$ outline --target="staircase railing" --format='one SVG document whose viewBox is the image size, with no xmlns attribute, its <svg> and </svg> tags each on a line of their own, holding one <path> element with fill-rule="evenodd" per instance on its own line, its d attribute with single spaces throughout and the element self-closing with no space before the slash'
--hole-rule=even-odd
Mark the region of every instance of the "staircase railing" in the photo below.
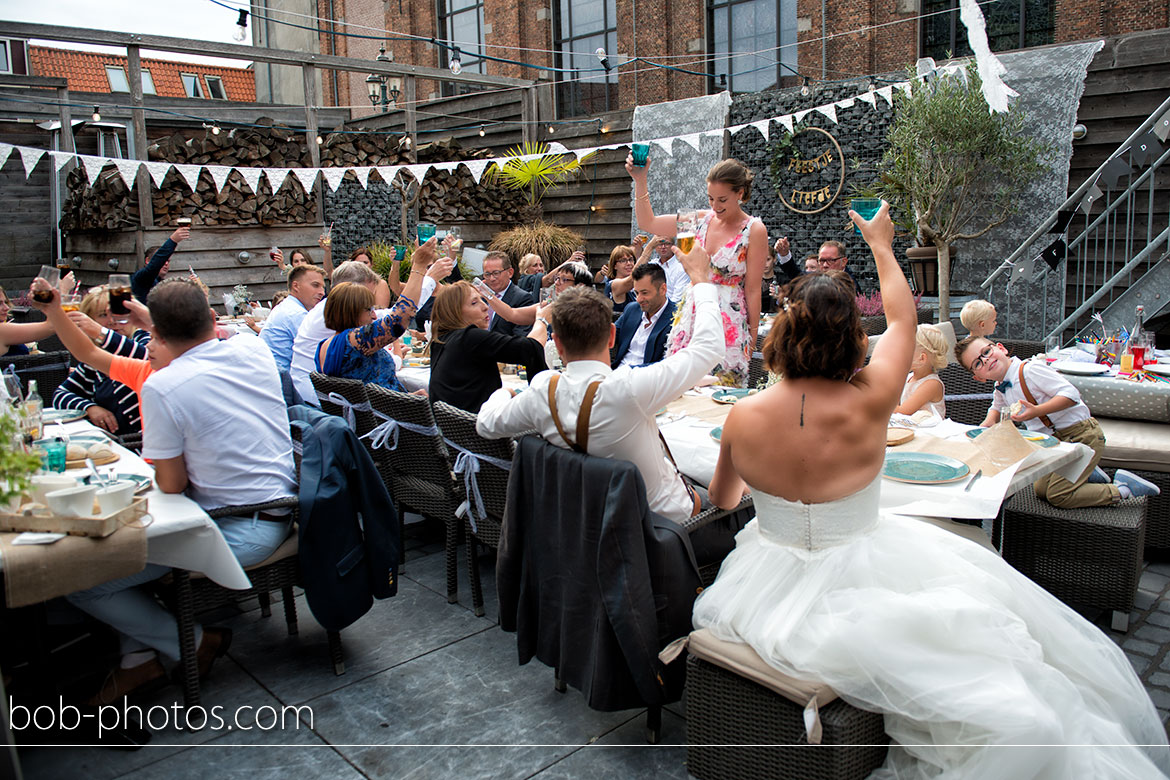
<svg viewBox="0 0 1170 780">
<path fill-rule="evenodd" d="M 1093 312 L 1105 309 L 1163 257 L 1170 245 L 1170 203 L 1164 174 L 1159 188 L 1158 170 L 1170 160 L 1170 148 L 1164 149 L 1155 137 L 1154 160 L 1141 147 L 1155 128 L 1170 120 L 1169 96 L 1066 201 L 1038 225 L 1034 232 L 980 285 L 984 296 L 996 305 L 1001 329 L 1014 337 L 1040 340 L 1050 336 L 1070 336 L 1090 323 Z M 1040 256 L 1045 249 L 1054 249 L 1057 261 L 1062 248 L 1058 241 L 1063 241 L 1065 256 L 1053 269 Z M 1068 221 L 1063 230 L 1052 232 L 1063 214 Z M 1104 209 L 1094 216 L 1099 202 L 1104 202 Z"/>
</svg>

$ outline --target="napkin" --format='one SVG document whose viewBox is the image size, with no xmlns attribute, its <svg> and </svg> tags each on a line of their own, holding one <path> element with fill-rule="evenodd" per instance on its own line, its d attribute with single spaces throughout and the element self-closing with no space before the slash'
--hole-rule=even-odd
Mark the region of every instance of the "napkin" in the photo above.
<svg viewBox="0 0 1170 780">
<path fill-rule="evenodd" d="M 1017 429 L 1007 420 L 989 429 L 973 440 L 966 439 L 962 440 L 946 439 L 933 436 L 921 436 L 899 447 L 899 451 L 916 451 L 948 456 L 966 463 L 973 473 L 982 469 L 984 477 L 990 477 L 1018 464 L 1038 448 L 1024 439 Z"/>
</svg>

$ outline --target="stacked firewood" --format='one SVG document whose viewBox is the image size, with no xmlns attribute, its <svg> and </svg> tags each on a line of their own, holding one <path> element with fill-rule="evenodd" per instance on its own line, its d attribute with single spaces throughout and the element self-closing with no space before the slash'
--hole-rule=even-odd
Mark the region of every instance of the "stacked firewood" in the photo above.
<svg viewBox="0 0 1170 780">
<path fill-rule="evenodd" d="M 179 216 L 188 216 L 196 226 L 300 224 L 318 220 L 315 201 L 291 175 L 274 194 L 267 176 L 262 177 L 255 194 L 238 173 L 232 173 L 218 193 L 209 172 L 202 172 L 194 192 L 177 170 L 169 173 L 162 189 L 151 187 L 155 225 L 171 226 Z M 310 167 L 313 163 L 303 134 L 278 125 L 235 129 L 193 137 L 178 133 L 149 145 L 149 161 L 193 165 L 276 168 Z M 436 221 L 512 221 L 523 201 L 518 192 L 479 186 L 465 168 L 453 172 L 433 171 L 425 181 L 419 201 L 421 218 Z M 80 168 L 67 175 L 61 229 L 118 229 L 138 226 L 138 203 L 112 166 L 106 168 L 90 188 Z M 414 163 L 402 136 L 382 133 L 336 133 L 323 134 L 320 151 L 321 167 L 386 166 Z M 490 150 L 463 150 L 457 142 L 449 139 L 418 145 L 417 159 L 421 163 L 492 157 Z M 380 181 L 376 172 L 370 174 L 370 184 Z"/>
</svg>

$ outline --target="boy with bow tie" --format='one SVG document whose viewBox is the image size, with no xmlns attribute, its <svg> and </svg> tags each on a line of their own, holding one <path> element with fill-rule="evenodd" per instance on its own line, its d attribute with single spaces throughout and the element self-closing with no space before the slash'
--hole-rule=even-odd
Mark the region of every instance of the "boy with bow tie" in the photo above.
<svg viewBox="0 0 1170 780">
<path fill-rule="evenodd" d="M 981 426 L 988 427 L 997 424 L 1006 408 L 1012 421 L 1022 423 L 1030 430 L 1051 434 L 1063 441 L 1084 444 L 1094 450 L 1094 457 L 1083 473 L 1073 482 L 1051 473 L 1033 484 L 1037 496 L 1060 508 L 1072 508 L 1110 505 L 1127 498 L 1159 494 L 1158 487 L 1128 471 L 1118 470 L 1111 485 L 1106 474 L 1098 466 L 1104 450 L 1105 438 L 1100 426 L 1082 401 L 1078 390 L 1058 373 L 1041 362 L 1025 361 L 1009 356 L 1004 346 L 979 336 L 969 336 L 955 346 L 957 360 L 978 380 L 995 382 L 992 404 Z"/>
</svg>

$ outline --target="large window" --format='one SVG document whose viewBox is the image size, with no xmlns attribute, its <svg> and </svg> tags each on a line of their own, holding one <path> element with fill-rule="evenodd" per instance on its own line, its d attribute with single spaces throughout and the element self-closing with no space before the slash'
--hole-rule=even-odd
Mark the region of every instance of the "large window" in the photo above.
<svg viewBox="0 0 1170 780">
<path fill-rule="evenodd" d="M 743 92 L 759 91 L 778 87 L 783 76 L 795 76 L 797 68 L 797 0 L 712 0 L 709 4 L 711 49 L 714 56 L 712 88 Z"/>
<path fill-rule="evenodd" d="M 130 92 L 126 71 L 122 66 L 106 65 L 105 69 L 111 92 Z M 145 94 L 156 94 L 152 77 L 149 69 L 140 69 L 143 92 Z"/>
<path fill-rule="evenodd" d="M 183 84 L 186 96 L 190 98 L 204 98 L 198 75 L 194 74 L 181 73 L 181 80 Z"/>
<path fill-rule="evenodd" d="M 605 49 L 612 67 L 616 60 L 617 50 L 617 26 L 615 0 L 560 0 L 556 5 L 556 66 L 571 71 L 558 73 L 557 102 L 558 116 L 565 117 L 599 114 L 617 108 L 617 94 L 618 72 L 615 66 L 608 72 L 600 71 L 601 65 L 595 53 L 598 48 Z"/>
<path fill-rule="evenodd" d="M 469 73 L 485 73 L 484 62 L 480 57 L 484 52 L 485 33 L 483 0 L 438 0 L 438 11 L 442 36 L 449 41 L 452 48 L 439 47 L 440 68 L 448 68 L 455 47 L 459 49 L 462 71 Z M 443 82 L 443 95 L 459 94 L 477 89 L 468 85 Z"/>
<path fill-rule="evenodd" d="M 222 82 L 221 78 L 217 76 L 205 75 L 206 82 L 209 96 L 213 99 L 227 100 L 227 97 Z"/>
<path fill-rule="evenodd" d="M 986 21 L 988 41 L 992 51 L 1006 51 L 1054 43 L 1054 0 L 1002 0 L 1002 2 L 981 5 Z M 939 60 L 972 55 L 972 51 L 968 43 L 966 28 L 959 19 L 958 0 L 922 0 L 922 56 L 929 56 Z"/>
</svg>

